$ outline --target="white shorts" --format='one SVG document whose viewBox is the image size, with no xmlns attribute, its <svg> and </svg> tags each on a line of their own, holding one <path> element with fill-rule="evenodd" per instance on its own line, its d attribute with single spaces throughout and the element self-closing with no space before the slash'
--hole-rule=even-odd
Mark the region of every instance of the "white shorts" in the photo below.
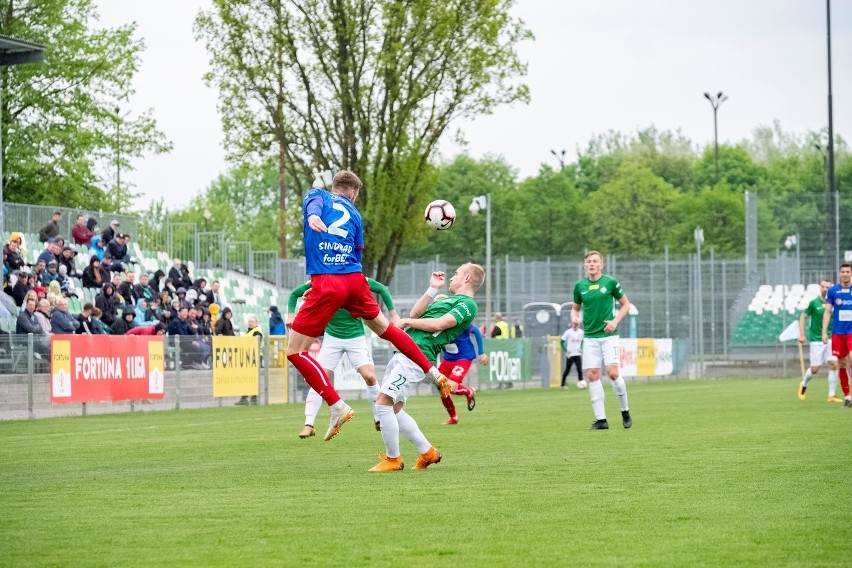
<svg viewBox="0 0 852 568">
<path fill-rule="evenodd" d="M 391 397 L 395 403 L 400 402 L 404 403 L 408 395 L 408 388 L 409 384 L 415 384 L 420 382 L 426 377 L 421 368 L 405 356 L 400 353 L 396 353 L 388 362 L 379 392 Z"/>
<path fill-rule="evenodd" d="M 319 352 L 317 356 L 317 360 L 323 368 L 334 371 L 339 364 L 345 352 L 353 368 L 357 370 L 365 365 L 373 365 L 373 359 L 365 336 L 346 339 L 337 338 L 329 335 L 325 335 Z"/>
<path fill-rule="evenodd" d="M 810 350 L 810 367 L 816 367 L 821 366 L 829 361 L 836 361 L 837 357 L 832 354 L 831 343 L 813 342 L 809 344 Z"/>
<path fill-rule="evenodd" d="M 584 369 L 599 369 L 605 366 L 616 365 L 620 365 L 620 339 L 618 335 L 601 338 L 585 338 L 583 344 L 582 360 Z"/>
</svg>

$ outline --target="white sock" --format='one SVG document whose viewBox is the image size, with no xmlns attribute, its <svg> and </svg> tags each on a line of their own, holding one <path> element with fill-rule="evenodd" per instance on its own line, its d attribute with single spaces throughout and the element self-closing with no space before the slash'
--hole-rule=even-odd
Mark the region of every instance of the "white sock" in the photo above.
<svg viewBox="0 0 852 568">
<path fill-rule="evenodd" d="M 588 388 L 593 410 L 596 420 L 605 420 L 606 418 L 604 403 L 604 390 L 600 380 L 589 382 Z"/>
<path fill-rule="evenodd" d="M 625 411 L 629 410 L 628 401 L 625 380 L 620 376 L 612 382 L 612 388 L 614 392 L 618 398 L 621 410 Z"/>
<path fill-rule="evenodd" d="M 306 396 L 305 405 L 305 425 L 314 425 L 318 413 L 323 401 L 321 396 L 315 390 L 311 388 Z"/>
<path fill-rule="evenodd" d="M 400 457 L 399 438 L 400 428 L 393 406 L 381 405 L 377 405 L 376 410 L 381 426 L 381 434 L 385 444 L 387 457 L 392 458 Z"/>
<path fill-rule="evenodd" d="M 378 421 L 378 415 L 376 409 L 376 399 L 380 388 L 378 383 L 373 385 L 367 385 L 368 401 L 374 417 L 374 421 Z"/>
<path fill-rule="evenodd" d="M 337 402 L 330 406 L 330 410 L 334 412 L 338 412 L 343 409 L 346 404 L 343 400 L 344 399 L 341 399 L 337 401 Z"/>
<path fill-rule="evenodd" d="M 424 454 L 430 449 L 431 445 L 425 437 L 414 419 L 403 410 L 396 415 L 400 431 L 404 437 L 416 446 L 420 454 Z"/>
<path fill-rule="evenodd" d="M 836 391 L 838 384 L 838 370 L 829 370 L 828 375 L 829 397 L 833 397 L 836 395 Z"/>
<path fill-rule="evenodd" d="M 802 383 L 802 386 L 807 387 L 809 381 L 813 376 L 813 374 L 811 368 L 807 368 L 803 377 Z"/>
</svg>

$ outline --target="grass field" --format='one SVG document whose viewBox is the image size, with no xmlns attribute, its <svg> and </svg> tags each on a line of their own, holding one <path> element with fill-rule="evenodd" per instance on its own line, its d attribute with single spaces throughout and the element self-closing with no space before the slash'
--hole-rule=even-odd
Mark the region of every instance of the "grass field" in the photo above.
<svg viewBox="0 0 852 568">
<path fill-rule="evenodd" d="M 794 381 L 752 380 L 654 382 L 628 385 L 634 428 L 623 430 L 612 390 L 606 389 L 611 431 L 587 431 L 593 419 L 587 392 L 552 390 L 482 392 L 475 412 L 463 411 L 458 427 L 442 426 L 446 414 L 437 397 L 412 398 L 408 409 L 445 459 L 425 471 L 412 471 L 417 451 L 403 440 L 404 472 L 367 474 L 382 446 L 364 401 L 353 403 L 358 415 L 333 442 L 296 437 L 304 418 L 299 405 L 158 412 L 0 423 L 0 566 L 216 566 L 852 566 L 852 410 L 825 403 L 825 380 L 815 379 L 806 402 L 796 400 Z M 328 419 L 323 410 L 318 431 Z"/>
</svg>

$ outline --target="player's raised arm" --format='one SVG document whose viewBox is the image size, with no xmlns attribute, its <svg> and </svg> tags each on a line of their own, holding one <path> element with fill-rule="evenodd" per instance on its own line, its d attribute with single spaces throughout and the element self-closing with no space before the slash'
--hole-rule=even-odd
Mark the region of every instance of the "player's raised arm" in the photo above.
<svg viewBox="0 0 852 568">
<path fill-rule="evenodd" d="M 444 285 L 445 281 L 445 273 L 443 272 L 437 271 L 432 273 L 430 280 L 430 286 L 426 291 L 410 310 L 410 318 L 417 318 L 424 313 L 431 302 L 439 292 Z"/>
</svg>

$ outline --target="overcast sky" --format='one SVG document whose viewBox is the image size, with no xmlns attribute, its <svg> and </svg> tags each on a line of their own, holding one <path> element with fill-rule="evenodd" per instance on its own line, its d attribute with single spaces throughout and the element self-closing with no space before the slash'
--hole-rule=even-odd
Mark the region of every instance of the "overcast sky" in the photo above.
<svg viewBox="0 0 852 568">
<path fill-rule="evenodd" d="M 778 120 L 787 132 L 802 133 L 827 126 L 826 3 L 820 0 L 607 0 L 518 0 L 514 14 L 524 20 L 537 38 L 521 45 L 520 54 L 529 66 L 526 81 L 531 91 L 531 104 L 501 107 L 492 115 L 452 126 L 466 134 L 468 154 L 478 158 L 488 154 L 501 155 L 525 177 L 535 174 L 543 162 L 557 164 L 550 151 L 566 149 L 569 162 L 593 135 L 611 130 L 630 132 L 653 125 L 662 130 L 680 130 L 700 146 L 713 142 L 712 109 L 702 93 L 723 91 L 731 97 L 719 109 L 719 137 L 722 142 L 737 142 L 750 136 L 754 128 Z M 162 196 L 170 207 L 183 206 L 226 169 L 216 93 L 201 82 L 209 60 L 202 45 L 194 40 L 192 25 L 197 12 L 209 3 L 205 0 L 148 0 L 140 2 L 97 0 L 102 26 L 111 27 L 135 21 L 146 46 L 130 103 L 131 113 L 151 108 L 161 128 L 175 145 L 171 154 L 138 160 L 129 178 L 144 195 L 136 205 L 141 208 Z M 852 0 L 833 0 L 832 7 L 834 130 L 846 139 L 852 138 Z M 442 157 L 450 158 L 462 150 L 449 140 L 441 147 Z"/>
</svg>

